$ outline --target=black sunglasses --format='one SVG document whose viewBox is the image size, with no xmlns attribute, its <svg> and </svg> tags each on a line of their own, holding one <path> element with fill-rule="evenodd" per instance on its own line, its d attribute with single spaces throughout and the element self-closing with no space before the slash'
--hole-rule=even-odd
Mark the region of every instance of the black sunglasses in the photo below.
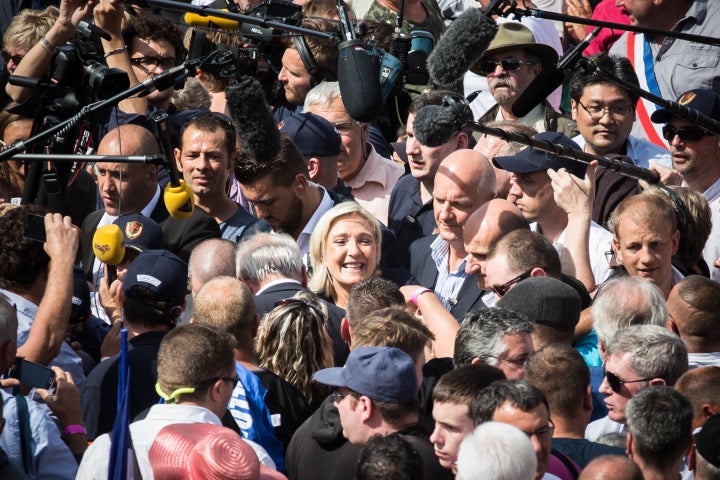
<svg viewBox="0 0 720 480">
<path fill-rule="evenodd" d="M 213 384 L 219 380 L 232 383 L 234 389 L 237 385 L 240 379 L 237 375 L 233 377 L 214 377 L 207 380 L 194 387 L 195 390 L 201 390 Z"/>
<path fill-rule="evenodd" d="M 1 54 L 3 60 L 6 65 L 12 60 L 15 65 L 19 64 L 22 60 L 24 57 L 24 55 L 10 55 L 6 50 L 2 50 Z"/>
<path fill-rule="evenodd" d="M 713 133 L 701 128 L 681 128 L 677 129 L 669 125 L 665 125 L 662 130 L 663 136 L 667 141 L 672 141 L 676 135 L 679 137 L 682 142 L 696 142 L 706 137 L 713 135 Z"/>
<path fill-rule="evenodd" d="M 515 277 L 502 285 L 497 285 L 491 286 L 491 289 L 500 297 L 504 296 L 507 292 L 511 286 L 525 279 L 530 277 L 531 273 L 531 270 Z"/>
<path fill-rule="evenodd" d="M 514 71 L 519 69 L 522 64 L 529 65 L 534 65 L 534 63 L 522 60 L 513 57 L 509 57 L 499 61 L 491 60 L 484 60 L 480 65 L 480 72 L 484 75 L 488 75 L 494 72 L 498 64 L 502 66 L 503 70 L 508 71 Z"/>
<path fill-rule="evenodd" d="M 622 387 L 622 385 L 630 383 L 635 383 L 652 380 L 654 377 L 634 380 L 626 381 L 621 380 L 618 376 L 613 373 L 603 369 L 604 376 L 607 380 L 608 384 L 614 393 L 619 393 Z"/>
</svg>

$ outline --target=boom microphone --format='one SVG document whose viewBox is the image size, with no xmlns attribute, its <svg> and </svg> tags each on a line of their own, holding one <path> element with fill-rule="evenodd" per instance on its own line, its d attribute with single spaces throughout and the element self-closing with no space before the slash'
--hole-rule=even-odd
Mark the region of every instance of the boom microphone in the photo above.
<svg viewBox="0 0 720 480">
<path fill-rule="evenodd" d="M 236 84 L 228 86 L 226 90 L 227 106 L 229 112 L 234 121 L 239 136 L 242 153 L 259 162 L 268 161 L 275 157 L 280 150 L 280 133 L 269 107 L 266 102 L 263 89 L 260 83 L 249 75 L 243 75 Z"/>
<path fill-rule="evenodd" d="M 351 118 L 358 121 L 367 123 L 373 121 L 381 113 L 383 106 L 383 97 L 377 68 L 368 52 L 362 45 L 362 39 L 352 39 L 339 44 L 338 79 L 342 100 L 346 110 Z"/>
<path fill-rule="evenodd" d="M 551 66 L 543 69 L 516 100 L 511 108 L 512 114 L 519 118 L 526 116 L 531 110 L 541 103 L 554 91 L 563 84 L 566 70 L 574 68 L 581 56 L 583 51 L 598 34 L 602 27 L 598 27 L 592 31 L 579 43 L 563 55 L 556 66 Z"/>
<path fill-rule="evenodd" d="M 215 27 L 227 30 L 238 30 L 242 24 L 237 21 L 208 15 L 205 16 L 189 12 L 185 14 L 184 19 L 185 23 L 190 26 L 195 26 L 205 28 L 211 28 Z"/>
<path fill-rule="evenodd" d="M 436 147 L 448 142 L 453 135 L 460 131 L 462 127 L 462 122 L 448 108 L 437 105 L 426 105 L 419 110 L 416 114 L 413 123 L 414 134 L 418 142 L 423 145 L 430 147 Z"/>
<path fill-rule="evenodd" d="M 463 77 L 466 71 L 482 56 L 495 36 L 498 28 L 495 21 L 487 17 L 481 8 L 472 8 L 461 15 L 450 25 L 438 41 L 434 49 L 428 58 L 428 68 L 430 77 L 435 84 L 450 86 Z"/>
</svg>

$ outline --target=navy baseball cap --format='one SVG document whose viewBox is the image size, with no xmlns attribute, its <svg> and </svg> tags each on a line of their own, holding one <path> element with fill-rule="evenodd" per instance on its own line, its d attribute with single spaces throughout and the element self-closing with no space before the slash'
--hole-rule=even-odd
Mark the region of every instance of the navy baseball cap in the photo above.
<svg viewBox="0 0 720 480">
<path fill-rule="evenodd" d="M 319 370 L 313 375 L 313 379 L 320 383 L 335 387 L 343 387 L 377 401 L 398 404 L 408 403 L 417 399 L 418 387 L 415 365 L 413 359 L 407 354 L 399 349 L 391 347 L 359 347 L 352 350 L 347 359 L 345 366 Z"/>
<path fill-rule="evenodd" d="M 575 289 L 561 281 L 547 276 L 533 277 L 521 281 L 497 301 L 496 305 L 520 314 L 532 322 L 556 328 L 562 330 L 574 330 L 580 318 L 581 310 L 581 299 Z"/>
<path fill-rule="evenodd" d="M 341 139 L 336 127 L 323 117 L 307 112 L 302 113 L 296 113 L 285 117 L 279 126 L 280 132 L 288 135 L 299 149 L 305 157 L 317 157 L 334 156 L 339 154 L 341 150 Z"/>
<path fill-rule="evenodd" d="M 708 418 L 699 432 L 695 436 L 695 443 L 697 451 L 705 460 L 717 468 L 720 468 L 720 414 L 715 414 Z"/>
<path fill-rule="evenodd" d="M 684 93 L 678 98 L 677 103 L 683 106 L 694 109 L 715 120 L 720 121 L 720 94 L 708 89 L 693 89 Z M 670 110 L 664 109 L 659 109 L 652 113 L 651 118 L 652 122 L 657 123 L 667 123 L 674 115 Z"/>
<path fill-rule="evenodd" d="M 139 252 L 146 250 L 157 250 L 165 248 L 164 234 L 160 226 L 153 220 L 141 214 L 131 214 L 118 217 L 113 223 L 117 224 L 122 232 L 126 248 L 131 248 Z"/>
<path fill-rule="evenodd" d="M 188 272 L 187 264 L 174 254 L 166 250 L 147 250 L 142 252 L 132 262 L 128 268 L 122 286 L 123 295 L 163 310 L 182 305 L 187 292 Z M 134 287 L 141 287 L 153 293 L 146 298 L 132 292 Z"/>
<path fill-rule="evenodd" d="M 557 170 L 561 168 L 567 169 L 567 171 L 580 178 L 585 178 L 586 165 L 584 163 L 556 156 L 550 153 L 528 147 L 511 156 L 494 157 L 492 161 L 495 166 L 513 173 L 522 174 L 544 171 L 550 168 Z M 580 151 L 583 151 L 575 142 L 563 134 L 556 132 L 542 132 L 535 135 L 533 139 L 546 141 L 555 144 L 559 144 L 568 148 Z"/>
</svg>

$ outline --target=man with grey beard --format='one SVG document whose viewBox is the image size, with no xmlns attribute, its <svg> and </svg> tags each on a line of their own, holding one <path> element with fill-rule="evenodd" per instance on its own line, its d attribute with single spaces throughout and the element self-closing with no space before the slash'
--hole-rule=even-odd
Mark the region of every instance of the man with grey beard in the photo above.
<svg viewBox="0 0 720 480">
<path fill-rule="evenodd" d="M 571 138 L 578 134 L 575 123 L 554 110 L 548 101 L 544 100 L 523 117 L 519 118 L 512 113 L 512 106 L 544 68 L 548 68 L 557 63 L 558 57 L 557 52 L 550 46 L 536 42 L 534 35 L 526 26 L 516 22 L 507 22 L 499 25 L 498 32 L 486 51 L 470 68 L 471 72 L 487 77 L 489 90 L 497 104 L 480 117 L 479 122 L 483 124 L 492 121 L 515 121 L 535 128 L 538 132 L 549 131 L 560 132 Z"/>
</svg>

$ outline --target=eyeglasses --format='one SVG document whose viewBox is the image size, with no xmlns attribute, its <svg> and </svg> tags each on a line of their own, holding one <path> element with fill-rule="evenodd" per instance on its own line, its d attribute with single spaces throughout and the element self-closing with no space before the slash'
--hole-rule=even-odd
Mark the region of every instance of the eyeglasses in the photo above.
<svg viewBox="0 0 720 480">
<path fill-rule="evenodd" d="M 164 69 L 169 69 L 174 67 L 178 64 L 176 58 L 172 57 L 165 57 L 145 56 L 143 57 L 138 57 L 130 58 L 131 63 L 144 69 L 149 70 L 156 69 L 159 65 Z"/>
<path fill-rule="evenodd" d="M 337 403 L 341 401 L 347 396 L 353 396 L 353 392 L 348 392 L 347 394 L 343 394 L 337 390 L 331 392 L 330 397 L 331 397 L 333 402 Z"/>
<path fill-rule="evenodd" d="M 671 141 L 675 138 L 676 134 L 682 142 L 696 142 L 706 137 L 714 135 L 713 133 L 701 128 L 681 128 L 677 129 L 669 125 L 665 125 L 662 130 L 663 136 L 666 140 Z"/>
<path fill-rule="evenodd" d="M 354 126 L 362 125 L 362 123 L 358 121 L 352 120 L 352 121 L 333 123 L 334 128 L 335 127 L 339 134 L 344 135 L 351 133 Z"/>
<path fill-rule="evenodd" d="M 533 65 L 536 63 L 522 60 L 513 57 L 509 57 L 499 61 L 491 60 L 484 60 L 480 65 L 480 72 L 484 75 L 488 75 L 494 72 L 498 65 L 502 66 L 503 70 L 508 71 L 514 71 L 519 69 L 522 64 L 529 65 Z"/>
<path fill-rule="evenodd" d="M 24 58 L 24 55 L 10 55 L 10 53 L 5 50 L 2 50 L 1 54 L 3 60 L 6 65 L 12 60 L 12 61 L 15 65 L 19 64 L 22 59 Z"/>
<path fill-rule="evenodd" d="M 613 119 L 621 119 L 632 113 L 632 107 L 628 106 L 596 106 L 598 105 L 587 106 L 578 100 L 578 104 L 584 109 L 591 118 L 596 121 L 601 119 L 606 113 Z"/>
<path fill-rule="evenodd" d="M 524 367 L 529 359 L 529 353 L 518 358 L 513 358 L 509 359 L 491 355 L 487 355 L 487 357 L 495 359 L 499 361 L 503 361 L 509 363 L 518 367 Z"/>
<path fill-rule="evenodd" d="M 240 380 L 238 376 L 232 377 L 214 377 L 207 380 L 194 387 L 195 391 L 200 390 L 209 386 L 220 380 L 231 383 L 234 389 Z"/>
<path fill-rule="evenodd" d="M 536 436 L 539 442 L 541 442 L 547 439 L 551 438 L 554 433 L 555 427 L 554 423 L 550 419 L 548 425 L 537 430 L 531 432 L 523 431 L 529 437 Z"/>
<path fill-rule="evenodd" d="M 530 270 L 510 280 L 502 285 L 491 285 L 491 289 L 500 297 L 504 296 L 506 294 L 510 287 L 523 280 L 530 277 L 532 270 Z"/>
<path fill-rule="evenodd" d="M 634 380 L 627 381 L 621 380 L 618 376 L 613 373 L 603 369 L 604 376 L 607 380 L 608 384 L 613 392 L 619 393 L 621 389 L 623 384 L 643 382 L 652 380 L 654 377 Z"/>
<path fill-rule="evenodd" d="M 608 264 L 612 264 L 615 259 L 615 251 L 611 249 L 611 250 L 604 252 L 604 255 Z"/>
</svg>

